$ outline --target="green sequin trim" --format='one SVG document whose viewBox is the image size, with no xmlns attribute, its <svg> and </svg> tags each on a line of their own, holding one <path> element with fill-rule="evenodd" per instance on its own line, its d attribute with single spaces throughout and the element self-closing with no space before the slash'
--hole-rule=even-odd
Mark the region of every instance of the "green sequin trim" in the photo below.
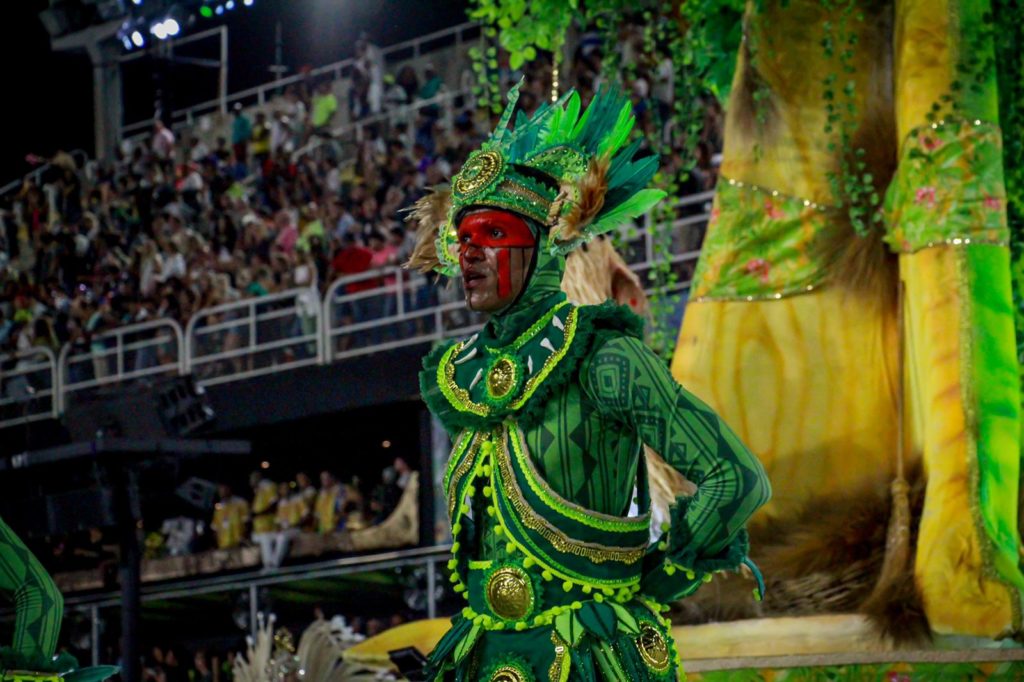
<svg viewBox="0 0 1024 682">
<path fill-rule="evenodd" d="M 586 509 L 558 496 L 540 476 L 531 460 L 527 454 L 523 435 L 519 429 L 510 429 L 511 440 L 516 459 L 531 490 L 554 511 L 560 514 L 593 528 L 613 532 L 634 532 L 648 529 L 650 522 L 650 513 L 630 519 L 625 519 Z"/>
</svg>

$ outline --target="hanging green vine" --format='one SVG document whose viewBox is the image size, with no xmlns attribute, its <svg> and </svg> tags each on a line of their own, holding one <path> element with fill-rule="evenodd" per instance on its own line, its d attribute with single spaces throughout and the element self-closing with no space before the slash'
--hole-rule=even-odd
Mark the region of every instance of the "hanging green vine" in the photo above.
<svg viewBox="0 0 1024 682">
<path fill-rule="evenodd" d="M 823 81 L 823 97 L 826 113 L 825 133 L 831 137 L 827 148 L 839 155 L 839 171 L 828 171 L 827 176 L 835 202 L 845 208 L 851 224 L 857 234 L 863 236 L 882 223 L 882 215 L 879 209 L 881 198 L 875 186 L 875 178 L 867 169 L 865 148 L 854 146 L 854 136 L 858 123 L 857 93 L 854 77 L 856 72 L 853 62 L 859 37 L 856 25 L 862 25 L 865 18 L 863 13 L 857 10 L 855 0 L 823 0 L 823 6 L 831 18 L 823 23 L 823 37 L 821 43 L 825 56 L 836 64 L 836 70 L 827 74 Z"/>
</svg>

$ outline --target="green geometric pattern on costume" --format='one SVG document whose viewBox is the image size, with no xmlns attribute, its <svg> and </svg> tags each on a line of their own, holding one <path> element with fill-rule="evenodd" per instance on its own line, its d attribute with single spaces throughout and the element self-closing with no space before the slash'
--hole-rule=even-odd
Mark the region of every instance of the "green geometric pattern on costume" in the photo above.
<svg viewBox="0 0 1024 682">
<path fill-rule="evenodd" d="M 834 209 L 801 198 L 784 195 L 729 178 L 718 183 L 707 231 L 693 280 L 691 300 L 764 300 L 803 293 L 825 282 L 829 265 L 826 255 L 827 246 L 836 237 L 837 223 Z"/>
<path fill-rule="evenodd" d="M 37 559 L 5 522 L 0 518 L 0 593 L 15 606 L 16 614 L 12 654 L 38 663 L 31 669 L 39 670 L 38 664 L 51 665 L 63 615 L 63 598 L 52 579 Z"/>
<path fill-rule="evenodd" d="M 594 404 L 604 417 L 621 425 L 624 430 L 631 431 L 698 487 L 699 492 L 690 499 L 685 516 L 669 533 L 669 558 L 684 566 L 693 566 L 696 560 L 717 555 L 728 548 L 741 532 L 749 516 L 770 497 L 770 485 L 758 460 L 711 408 L 680 386 L 671 375 L 665 363 L 640 341 L 624 337 L 612 339 L 598 348 L 583 366 L 581 377 L 584 396 Z"/>
<path fill-rule="evenodd" d="M 947 119 L 940 123 L 922 125 L 909 133 L 903 144 L 900 163 L 884 199 L 887 222 L 894 226 L 885 239 L 895 251 L 910 253 L 939 244 L 1008 244 L 1009 234 L 1006 219 L 1006 198 L 1003 181 L 1002 140 L 998 126 L 981 120 Z"/>
</svg>

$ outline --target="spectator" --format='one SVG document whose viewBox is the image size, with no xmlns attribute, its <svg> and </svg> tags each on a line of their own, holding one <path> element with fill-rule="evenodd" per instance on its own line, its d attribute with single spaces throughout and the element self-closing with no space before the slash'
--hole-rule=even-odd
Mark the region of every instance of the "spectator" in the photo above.
<svg viewBox="0 0 1024 682">
<path fill-rule="evenodd" d="M 311 123 L 314 133 L 330 135 L 329 127 L 338 107 L 337 99 L 332 90 L 330 82 L 324 81 L 318 87 L 312 101 L 312 110 Z"/>
<path fill-rule="evenodd" d="M 342 512 L 345 502 L 344 489 L 330 472 L 325 470 L 321 472 L 320 477 L 321 487 L 317 494 L 314 506 L 314 514 L 316 525 L 316 531 L 321 534 L 327 534 L 344 527 L 344 519 Z"/>
<path fill-rule="evenodd" d="M 154 134 L 152 140 L 152 149 L 153 153 L 157 159 L 163 162 L 172 162 L 174 159 L 174 154 L 175 136 L 172 130 L 164 124 L 161 120 L 157 119 L 154 125 Z"/>
<path fill-rule="evenodd" d="M 250 484 L 253 491 L 252 514 L 252 540 L 260 547 L 262 559 L 264 566 L 272 566 L 274 561 L 277 525 L 276 520 L 276 507 L 279 501 L 277 485 L 257 472 L 253 472 L 250 476 Z"/>
<path fill-rule="evenodd" d="M 247 116 L 246 116 L 240 103 L 236 103 L 233 108 L 234 116 L 232 123 L 232 147 L 236 162 L 244 168 L 246 162 L 248 157 L 248 146 L 253 134 L 252 124 Z"/>
<path fill-rule="evenodd" d="M 256 121 L 252 128 L 250 148 L 252 153 L 257 172 L 264 173 L 271 152 L 270 127 L 266 120 L 266 114 L 261 111 L 256 114 Z"/>
<path fill-rule="evenodd" d="M 211 524 L 216 535 L 218 549 L 229 549 L 239 546 L 244 539 L 246 526 L 249 521 L 249 504 L 243 499 L 233 494 L 230 485 L 221 483 L 218 487 L 219 500 L 215 506 L 214 512 Z"/>
</svg>

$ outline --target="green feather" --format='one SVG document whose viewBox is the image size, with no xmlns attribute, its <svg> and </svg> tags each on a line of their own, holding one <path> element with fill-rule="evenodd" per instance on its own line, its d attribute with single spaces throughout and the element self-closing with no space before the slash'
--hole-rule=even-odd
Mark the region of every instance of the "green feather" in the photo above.
<svg viewBox="0 0 1024 682">
<path fill-rule="evenodd" d="M 635 118 L 632 112 L 632 104 L 629 100 L 625 100 L 619 112 L 619 115 L 613 128 L 602 141 L 598 149 L 598 155 L 613 154 L 624 144 L 635 123 Z"/>
</svg>

